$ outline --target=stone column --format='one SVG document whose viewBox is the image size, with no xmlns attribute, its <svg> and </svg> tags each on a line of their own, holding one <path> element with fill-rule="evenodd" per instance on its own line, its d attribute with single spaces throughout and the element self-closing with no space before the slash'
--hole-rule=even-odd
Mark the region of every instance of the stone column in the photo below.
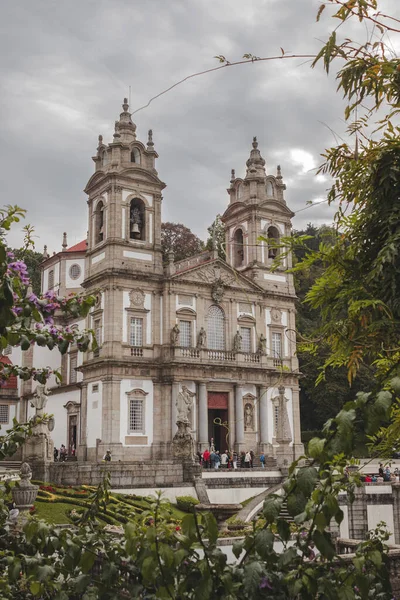
<svg viewBox="0 0 400 600">
<path fill-rule="evenodd" d="M 395 538 L 394 542 L 396 545 L 400 544 L 400 483 L 392 483 L 393 507 L 394 538 Z"/>
<path fill-rule="evenodd" d="M 77 453 L 78 455 L 78 459 L 83 461 L 87 460 L 87 400 L 88 384 L 82 382 L 81 387 L 81 397 L 80 420 L 80 427 L 79 444 Z"/>
<path fill-rule="evenodd" d="M 177 411 L 176 402 L 180 387 L 180 382 L 172 382 L 171 409 L 171 440 L 172 440 L 177 430 L 177 424 L 176 426 L 177 418 Z"/>
<path fill-rule="evenodd" d="M 235 411 L 236 433 L 236 442 L 238 451 L 244 449 L 244 426 L 243 403 L 243 384 L 236 384 L 235 389 Z"/>
<path fill-rule="evenodd" d="M 292 402 L 293 424 L 293 451 L 295 460 L 300 456 L 304 454 L 304 446 L 301 441 L 301 429 L 300 418 L 299 395 L 299 389 L 298 385 L 292 387 Z"/>
<path fill-rule="evenodd" d="M 268 423 L 268 409 L 267 392 L 268 388 L 265 386 L 259 386 L 259 412 L 260 434 L 260 443 L 261 449 L 266 455 L 271 456 L 273 455 L 272 445 L 269 440 Z"/>
<path fill-rule="evenodd" d="M 103 410 L 102 439 L 98 449 L 104 454 L 106 449 L 111 448 L 113 461 L 123 459 L 123 449 L 120 437 L 120 420 L 121 416 L 120 407 L 120 389 L 121 379 L 110 376 L 103 379 Z"/>
<path fill-rule="evenodd" d="M 207 448 L 209 444 L 208 439 L 208 414 L 207 391 L 207 386 L 205 382 L 200 382 L 198 389 L 199 389 L 198 396 L 198 440 L 200 447 L 201 452 Z"/>
<path fill-rule="evenodd" d="M 349 538 L 357 540 L 365 540 L 368 529 L 367 503 L 365 486 L 363 485 L 360 487 L 356 487 L 354 491 L 355 498 L 353 503 L 348 505 Z"/>
</svg>

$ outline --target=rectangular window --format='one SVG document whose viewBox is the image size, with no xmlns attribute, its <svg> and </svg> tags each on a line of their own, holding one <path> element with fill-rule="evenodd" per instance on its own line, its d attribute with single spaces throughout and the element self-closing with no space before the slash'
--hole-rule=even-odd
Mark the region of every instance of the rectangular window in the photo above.
<svg viewBox="0 0 400 600">
<path fill-rule="evenodd" d="M 143 319 L 141 318 L 131 317 L 130 322 L 130 345 L 134 347 L 141 347 L 143 344 Z"/>
<path fill-rule="evenodd" d="M 282 335 L 279 333 L 272 333 L 272 354 L 273 358 L 279 359 L 282 358 Z"/>
<path fill-rule="evenodd" d="M 0 423 L 2 423 L 4 424 L 9 422 L 9 406 L 7 405 L 0 405 Z"/>
<path fill-rule="evenodd" d="M 192 347 L 192 337 L 191 335 L 192 325 L 191 321 L 186 321 L 180 320 L 179 323 L 180 334 L 179 339 L 179 345 L 182 347 Z"/>
<path fill-rule="evenodd" d="M 77 382 L 77 373 L 76 369 L 77 365 L 77 356 L 75 353 L 74 355 L 70 355 L 70 368 L 69 379 L 69 383 L 72 384 Z"/>
<path fill-rule="evenodd" d="M 54 288 L 54 270 L 50 270 L 48 274 L 48 289 L 51 290 Z"/>
<path fill-rule="evenodd" d="M 92 393 L 98 393 L 99 391 L 99 384 L 93 384 L 92 387 Z"/>
<path fill-rule="evenodd" d="M 240 334 L 242 339 L 241 342 L 241 351 L 245 353 L 250 353 L 251 351 L 252 344 L 251 343 L 251 328 L 244 327 L 240 327 Z"/>
<path fill-rule="evenodd" d="M 143 408 L 143 400 L 139 399 L 132 399 L 132 397 L 129 401 L 129 431 L 137 433 L 139 432 L 143 433 L 144 429 Z"/>
<path fill-rule="evenodd" d="M 101 320 L 99 319 L 95 319 L 94 324 L 94 331 L 96 339 L 98 346 L 101 346 L 102 341 L 101 338 Z"/>
</svg>

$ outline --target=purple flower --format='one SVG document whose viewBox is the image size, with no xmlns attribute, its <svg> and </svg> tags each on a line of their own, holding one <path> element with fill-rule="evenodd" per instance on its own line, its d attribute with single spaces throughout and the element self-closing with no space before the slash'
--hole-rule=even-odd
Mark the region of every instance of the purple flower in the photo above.
<svg viewBox="0 0 400 600">
<path fill-rule="evenodd" d="M 264 589 L 266 588 L 270 590 L 274 589 L 273 588 L 268 578 L 264 576 L 265 577 L 262 577 L 259 587 L 260 589 Z"/>
</svg>

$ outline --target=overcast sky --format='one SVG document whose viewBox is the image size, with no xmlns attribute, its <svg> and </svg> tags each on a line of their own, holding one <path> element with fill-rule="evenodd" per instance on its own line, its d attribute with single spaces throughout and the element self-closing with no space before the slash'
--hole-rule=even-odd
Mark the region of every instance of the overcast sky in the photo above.
<svg viewBox="0 0 400 600">
<path fill-rule="evenodd" d="M 327 14 L 318 25 L 315 21 L 318 0 L 135 0 L 3 0 L 0 23 L 0 84 L 1 146 L 0 175 L 3 204 L 17 204 L 28 210 L 27 222 L 35 226 L 38 251 L 47 243 L 50 252 L 61 250 L 62 232 L 67 230 L 69 246 L 85 238 L 87 226 L 86 196 L 82 191 L 95 168 L 91 158 L 96 152 L 98 134 L 103 134 L 105 143 L 112 141 L 113 125 L 131 85 L 131 111 L 143 106 L 152 97 L 189 74 L 217 66 L 214 56 L 222 54 L 232 62 L 248 51 L 257 56 L 279 55 L 281 46 L 286 52 L 315 53 L 333 26 Z M 237 176 L 243 176 L 253 136 L 257 134 L 261 151 L 267 162 L 267 172 L 275 174 L 277 163 L 281 164 L 288 206 L 297 213 L 293 225 L 298 230 L 310 222 L 319 224 L 331 222 L 334 210 L 325 203 L 305 210 L 307 201 L 319 202 L 325 198 L 328 181 L 314 175 L 323 149 L 335 143 L 333 133 L 345 135 L 342 101 L 333 76 L 327 77 L 320 66 L 312 71 L 305 60 L 287 60 L 232 67 L 189 80 L 153 102 L 149 107 L 133 116 L 139 139 L 146 142 L 148 129 L 153 128 L 159 176 L 168 185 L 164 192 L 163 219 L 184 223 L 203 239 L 216 214 L 227 208 L 230 170 L 235 167 Z M 398 0 L 387 0 L 384 5 L 399 14 Z"/>
</svg>

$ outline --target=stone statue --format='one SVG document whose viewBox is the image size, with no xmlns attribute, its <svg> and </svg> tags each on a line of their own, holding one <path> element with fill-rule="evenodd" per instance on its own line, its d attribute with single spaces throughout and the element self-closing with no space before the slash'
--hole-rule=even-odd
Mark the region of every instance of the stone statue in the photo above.
<svg viewBox="0 0 400 600">
<path fill-rule="evenodd" d="M 189 424 L 178 420 L 177 425 L 178 428 L 176 434 L 174 435 L 172 448 L 174 457 L 179 458 L 189 459 L 194 462 L 195 458 L 194 453 L 194 443 Z"/>
<path fill-rule="evenodd" d="M 189 423 L 189 414 L 191 410 L 193 403 L 193 397 L 196 395 L 190 391 L 187 387 L 183 385 L 181 391 L 178 393 L 176 401 L 177 413 L 177 424 L 180 422 Z"/>
<path fill-rule="evenodd" d="M 205 330 L 202 326 L 199 332 L 198 337 L 197 347 L 200 348 L 205 348 L 206 346 L 207 339 L 207 335 Z"/>
<path fill-rule="evenodd" d="M 241 351 L 241 347 L 242 337 L 239 330 L 238 330 L 235 335 L 234 337 L 233 344 L 233 351 L 235 352 L 239 352 Z"/>
<path fill-rule="evenodd" d="M 171 344 L 172 346 L 176 346 L 178 343 L 180 331 L 178 326 L 179 325 L 175 324 L 171 331 Z"/>
<path fill-rule="evenodd" d="M 244 410 L 244 422 L 245 430 L 253 430 L 254 428 L 254 424 L 253 407 L 250 403 L 246 403 Z"/>
<path fill-rule="evenodd" d="M 31 400 L 31 406 L 36 409 L 36 415 L 43 415 L 45 406 L 46 406 L 48 398 L 51 392 L 47 388 L 47 384 L 38 383 L 33 394 L 33 398 Z"/>
<path fill-rule="evenodd" d="M 292 437 L 287 409 L 287 402 L 289 401 L 285 396 L 285 386 L 279 386 L 278 391 L 279 391 L 279 395 L 273 398 L 273 404 L 277 412 L 277 416 L 275 432 L 276 441 L 280 444 L 288 444 L 292 441 Z"/>
<path fill-rule="evenodd" d="M 261 332 L 259 339 L 258 345 L 257 352 L 259 355 L 266 355 L 266 338 Z"/>
<path fill-rule="evenodd" d="M 223 282 L 221 278 L 220 278 L 216 280 L 212 286 L 211 295 L 214 302 L 218 304 L 222 301 L 224 294 L 224 289 Z"/>
</svg>

